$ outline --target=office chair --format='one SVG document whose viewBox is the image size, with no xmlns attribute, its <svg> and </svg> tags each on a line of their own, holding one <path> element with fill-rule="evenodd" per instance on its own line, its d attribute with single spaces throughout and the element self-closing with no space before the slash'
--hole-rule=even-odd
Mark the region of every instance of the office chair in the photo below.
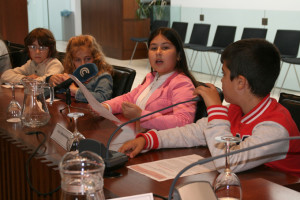
<svg viewBox="0 0 300 200">
<path fill-rule="evenodd" d="M 207 109 L 204 101 L 202 100 L 198 101 L 197 103 L 195 115 L 194 122 L 195 122 L 200 119 L 204 117 L 207 117 L 208 116 L 207 111 Z M 224 98 L 224 95 L 221 89 L 217 87 L 216 88 L 219 94 L 221 102 L 223 102 Z M 198 85 L 197 86 L 201 85 L 204 83 L 198 82 Z"/>
<path fill-rule="evenodd" d="M 284 93 L 280 93 L 279 100 L 278 102 L 284 106 L 290 113 L 296 124 L 298 128 L 299 131 L 300 129 L 300 96 L 299 96 L 292 94 Z"/>
<path fill-rule="evenodd" d="M 134 81 L 136 75 L 136 71 L 133 69 L 125 67 L 117 66 L 113 66 L 113 76 L 112 74 L 113 82 L 113 91 L 112 98 L 126 93 L 130 91 Z"/>
<path fill-rule="evenodd" d="M 184 48 L 190 49 L 192 50 L 192 54 L 189 60 L 189 65 L 192 66 L 194 66 L 190 64 L 193 59 L 194 53 L 195 51 L 191 48 L 194 46 L 205 46 L 206 48 L 207 44 L 209 35 L 210 27 L 212 25 L 208 24 L 201 24 L 195 23 L 193 26 L 193 27 L 189 42 L 184 44 Z M 192 67 L 191 68 L 192 70 Z"/>
<path fill-rule="evenodd" d="M 172 27 L 171 28 L 175 30 L 176 30 L 180 37 L 183 43 L 184 43 L 186 36 L 186 35 L 188 24 L 187 22 L 175 22 L 175 21 L 172 23 Z"/>
<path fill-rule="evenodd" d="M 8 52 L 9 54 L 12 67 L 12 68 L 19 67 L 26 63 L 29 58 L 28 54 L 25 50 L 25 46 L 21 44 L 14 43 L 7 40 L 4 40 L 5 43 L 8 49 Z"/>
<path fill-rule="evenodd" d="M 218 56 L 216 62 L 214 66 L 212 65 L 211 60 L 209 54 L 207 54 L 209 58 L 204 57 L 208 66 L 208 68 L 212 76 L 211 81 L 211 83 L 214 79 L 214 75 L 215 77 L 215 82 L 219 71 L 215 74 L 215 70 L 216 70 L 220 55 L 226 47 L 230 44 L 234 42 L 235 35 L 236 31 L 236 26 L 222 26 L 218 25 L 216 30 L 212 46 L 207 47 L 205 46 L 191 46 L 191 50 L 192 49 L 198 52 L 213 52 L 218 54 Z M 194 65 L 197 55 L 197 53 L 194 59 Z"/>
<path fill-rule="evenodd" d="M 242 39 L 256 38 L 260 38 L 265 39 L 267 34 L 267 29 L 261 28 L 249 28 L 245 27 L 243 30 L 243 32 L 241 38 Z"/>
<path fill-rule="evenodd" d="M 133 38 L 129 38 L 134 42 L 136 42 L 134 49 L 132 53 L 131 58 L 129 63 L 130 65 L 132 61 L 138 44 L 140 43 L 144 43 L 146 46 L 148 50 L 148 43 L 147 45 L 148 39 L 149 38 L 141 38 L 131 37 Z M 157 29 L 157 28 L 164 27 L 168 27 L 168 21 L 162 20 L 155 20 L 151 26 L 150 27 L 150 33 Z"/>
<path fill-rule="evenodd" d="M 292 64 L 293 65 L 299 86 L 300 88 L 300 83 L 297 72 L 294 66 L 300 64 L 300 60 L 296 58 L 298 54 L 299 47 L 300 41 L 300 31 L 296 30 L 277 30 L 274 41 L 274 44 L 278 49 L 280 53 L 282 60 L 281 67 L 282 69 L 283 62 L 289 63 L 289 65 L 283 81 L 280 87 L 279 94 L 281 91 L 283 86 L 290 68 Z M 275 86 L 278 80 L 278 78 L 275 84 Z"/>
</svg>

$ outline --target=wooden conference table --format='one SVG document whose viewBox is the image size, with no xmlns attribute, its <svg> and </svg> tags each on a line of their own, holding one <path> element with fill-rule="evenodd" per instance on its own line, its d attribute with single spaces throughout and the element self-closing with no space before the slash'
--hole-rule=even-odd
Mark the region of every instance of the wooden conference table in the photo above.
<svg viewBox="0 0 300 200">
<path fill-rule="evenodd" d="M 20 123 L 12 123 L 6 122 L 6 109 L 11 99 L 11 89 L 0 87 L 0 163 L 1 167 L 0 172 L 0 199 L 59 199 L 60 191 L 54 193 L 50 196 L 39 196 L 31 190 L 26 180 L 25 169 L 25 162 L 30 155 L 43 139 L 43 135 L 26 135 L 25 133 L 29 131 L 41 131 L 45 133 L 47 137 L 47 141 L 40 149 L 37 156 L 30 162 L 30 178 L 34 187 L 42 193 L 46 193 L 52 191 L 60 185 L 60 176 L 57 166 L 61 158 L 66 152 L 63 148 L 50 138 L 56 124 L 59 123 L 73 132 L 73 124 L 67 116 L 67 110 L 60 112 L 66 105 L 63 101 L 55 101 L 52 106 L 48 105 L 51 119 L 47 125 L 36 129 L 25 127 Z M 264 166 L 263 166 L 237 174 L 241 181 L 243 192 L 243 200 L 252 199 L 256 198 L 261 200 L 280 199 L 300 199 L 300 178 L 291 175 L 287 173 L 276 171 Z M 158 182 L 125 167 L 115 170 L 123 175 L 117 178 L 105 178 L 104 185 L 104 191 L 107 198 L 120 197 L 152 192 L 162 196 L 167 196 L 172 180 Z M 84 134 L 86 138 L 91 138 L 96 139 L 106 144 L 111 133 L 117 128 L 117 124 L 98 116 L 95 116 L 87 110 L 78 110 L 71 107 L 71 111 L 79 111 L 86 114 L 78 120 L 78 128 L 80 132 Z M 156 150 L 148 152 L 128 161 L 126 165 L 130 165 L 193 154 L 197 154 L 207 158 L 211 155 L 206 147 L 195 147 L 193 148 L 169 149 Z M 210 172 L 186 177 L 180 178 L 177 184 L 181 184 L 191 181 L 206 180 L 212 183 L 218 173 L 216 172 Z M 116 140 L 134 135 L 133 123 L 122 128 L 116 136 Z M 16 98 L 22 105 L 23 99 L 23 89 L 16 88 Z M 87 104 L 72 102 L 72 106 L 84 108 L 88 108 Z M 124 122 L 127 121 L 121 116 L 117 116 Z"/>
</svg>

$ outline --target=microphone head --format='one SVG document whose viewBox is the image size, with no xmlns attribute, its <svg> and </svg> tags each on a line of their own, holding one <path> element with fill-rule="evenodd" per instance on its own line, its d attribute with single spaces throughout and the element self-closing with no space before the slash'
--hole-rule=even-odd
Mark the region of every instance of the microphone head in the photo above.
<svg viewBox="0 0 300 200">
<path fill-rule="evenodd" d="M 91 78 L 97 75 L 98 71 L 98 69 L 95 63 L 89 63 L 82 65 L 76 69 L 73 73 L 74 76 L 81 82 L 85 82 Z"/>
</svg>

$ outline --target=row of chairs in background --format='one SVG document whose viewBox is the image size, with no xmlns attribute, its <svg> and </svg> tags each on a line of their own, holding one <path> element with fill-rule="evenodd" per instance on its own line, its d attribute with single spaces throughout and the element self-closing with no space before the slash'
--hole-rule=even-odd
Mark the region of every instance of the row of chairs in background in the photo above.
<svg viewBox="0 0 300 200">
<path fill-rule="evenodd" d="M 188 60 L 190 68 L 192 71 L 199 52 L 203 53 L 206 64 L 211 75 L 211 82 L 216 82 L 221 67 L 218 67 L 219 59 L 222 52 L 230 43 L 234 42 L 237 26 L 223 26 L 221 25 L 217 26 L 212 45 L 207 47 L 210 29 L 210 24 L 204 24 L 194 23 L 189 42 L 184 44 L 185 48 L 192 50 L 192 54 Z M 282 60 L 281 67 L 284 62 L 289 64 L 280 87 L 279 94 L 283 87 L 290 69 L 292 66 L 300 89 L 300 82 L 295 65 L 300 65 L 300 58 L 297 58 L 300 41 L 300 30 L 277 30 L 273 44 L 279 49 Z M 266 39 L 267 29 L 263 28 L 256 28 L 244 27 L 242 34 L 241 39 L 254 38 L 259 38 Z M 174 21 L 171 27 L 178 32 L 182 40 L 185 41 L 188 24 L 187 22 L 176 22 Z M 160 27 L 168 27 L 168 21 L 160 20 L 155 20 L 150 29 L 151 32 Z M 147 38 L 131 38 L 136 44 L 131 56 L 130 63 L 131 63 L 137 46 L 139 42 L 143 42 L 147 45 Z M 210 56 L 211 52 L 219 54 L 218 55 L 214 65 L 212 62 Z"/>
</svg>

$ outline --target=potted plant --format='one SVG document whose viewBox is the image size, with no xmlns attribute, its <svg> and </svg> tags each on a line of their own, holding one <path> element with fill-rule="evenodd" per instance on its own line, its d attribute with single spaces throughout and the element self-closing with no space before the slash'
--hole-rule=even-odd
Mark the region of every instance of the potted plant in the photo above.
<svg viewBox="0 0 300 200">
<path fill-rule="evenodd" d="M 136 0 L 136 1 L 138 5 L 138 9 L 136 11 L 136 15 L 138 19 L 144 19 L 149 18 L 150 14 L 150 11 L 151 5 L 147 3 L 141 2 L 141 0 Z"/>
<path fill-rule="evenodd" d="M 136 1 L 138 5 L 138 9 L 136 10 L 136 14 L 138 19 L 143 19 L 148 18 L 150 17 L 151 9 L 155 9 L 154 12 L 156 16 L 156 18 L 161 19 L 164 13 L 165 5 L 167 5 L 167 2 L 164 0 L 153 0 L 149 3 L 141 2 L 141 0 L 136 0 Z"/>
</svg>

